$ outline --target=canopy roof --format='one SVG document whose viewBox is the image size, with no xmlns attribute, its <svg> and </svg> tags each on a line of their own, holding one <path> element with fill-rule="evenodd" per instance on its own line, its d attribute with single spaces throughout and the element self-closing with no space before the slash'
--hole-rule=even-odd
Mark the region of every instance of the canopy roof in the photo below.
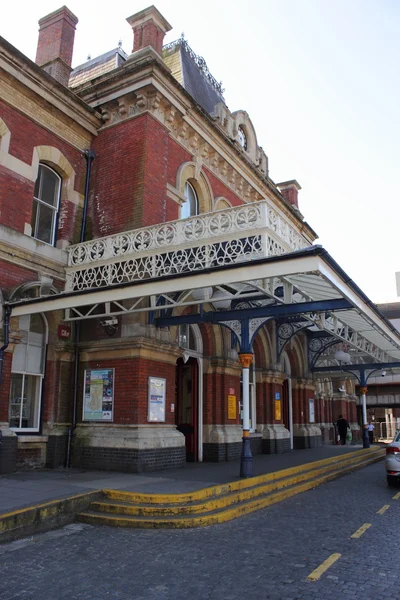
<svg viewBox="0 0 400 600">
<path fill-rule="evenodd" d="M 400 334 L 321 246 L 312 246 L 305 249 L 281 255 L 176 274 L 154 277 L 97 288 L 86 289 L 8 303 L 14 316 L 59 310 L 66 310 L 66 320 L 79 320 L 146 311 L 156 313 L 160 317 L 173 315 L 173 310 L 179 306 L 202 305 L 213 305 L 215 314 L 214 323 L 243 318 L 297 317 L 301 315 L 307 320 L 314 331 L 325 331 L 366 357 L 367 361 L 385 362 L 400 360 Z M 196 314 L 197 321 L 201 320 L 202 307 Z"/>
</svg>

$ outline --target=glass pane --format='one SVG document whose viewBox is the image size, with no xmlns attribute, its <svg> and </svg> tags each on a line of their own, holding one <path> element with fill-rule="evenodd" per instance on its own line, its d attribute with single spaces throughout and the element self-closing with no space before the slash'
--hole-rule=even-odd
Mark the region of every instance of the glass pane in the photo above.
<svg viewBox="0 0 400 600">
<path fill-rule="evenodd" d="M 26 372 L 40 374 L 43 372 L 43 362 L 45 339 L 45 328 L 43 318 L 39 315 L 32 315 L 30 318 L 30 323 L 28 343 Z"/>
<path fill-rule="evenodd" d="M 181 207 L 181 218 L 186 218 L 192 216 L 198 215 L 198 201 L 196 193 L 193 187 L 190 183 L 186 182 L 185 187 L 184 193 L 186 200 Z"/>
<path fill-rule="evenodd" d="M 25 378 L 22 413 L 21 428 L 38 428 L 39 418 L 40 383 L 40 378 L 36 376 L 28 375 Z"/>
<path fill-rule="evenodd" d="M 58 203 L 59 187 L 60 178 L 51 170 L 45 166 L 41 166 L 40 171 L 41 180 L 41 184 L 39 194 L 41 195 L 37 196 L 44 202 L 56 208 Z"/>
<path fill-rule="evenodd" d="M 22 392 L 23 374 L 12 374 L 11 377 L 10 398 L 9 411 L 10 427 L 17 428 L 20 426 L 21 400 L 22 396 Z"/>
<path fill-rule="evenodd" d="M 188 325 L 183 325 L 179 326 L 179 346 L 183 348 L 188 348 L 189 346 L 189 338 Z"/>
<path fill-rule="evenodd" d="M 30 316 L 29 332 L 30 331 L 35 333 L 44 335 L 45 331 L 45 327 L 43 319 L 39 314 L 35 314 Z"/>
<path fill-rule="evenodd" d="M 54 219 L 56 214 L 53 209 L 42 204 L 38 208 L 38 213 L 37 217 L 36 230 L 34 237 L 44 242 L 51 244 L 53 240 L 53 227 Z"/>
<path fill-rule="evenodd" d="M 16 344 L 13 355 L 12 362 L 12 370 L 20 372 L 26 370 L 27 350 L 28 347 L 27 344 L 22 342 Z"/>
</svg>

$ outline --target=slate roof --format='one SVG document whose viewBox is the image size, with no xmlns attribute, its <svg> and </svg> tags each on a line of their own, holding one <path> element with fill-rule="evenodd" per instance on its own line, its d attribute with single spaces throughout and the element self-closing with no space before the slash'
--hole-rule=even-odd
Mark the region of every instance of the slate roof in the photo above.
<svg viewBox="0 0 400 600">
<path fill-rule="evenodd" d="M 163 47 L 163 58 L 166 66 L 170 68 L 173 76 L 208 114 L 213 115 L 217 103 L 225 102 L 221 85 L 210 73 L 204 59 L 193 52 L 186 40 L 182 38 Z M 78 66 L 70 73 L 69 88 L 75 88 L 119 67 L 128 59 L 128 55 L 119 47 L 105 53 Z"/>
<path fill-rule="evenodd" d="M 225 103 L 222 86 L 210 73 L 204 59 L 196 55 L 192 50 L 184 38 L 180 39 L 163 47 L 163 57 L 166 64 L 171 70 L 172 74 L 201 107 L 209 114 L 213 114 L 215 107 L 218 103 Z"/>
<path fill-rule="evenodd" d="M 87 81 L 91 80 L 120 66 L 127 60 L 128 56 L 120 47 L 109 51 L 74 68 L 70 75 L 69 83 L 69 87 L 76 87 Z"/>
</svg>

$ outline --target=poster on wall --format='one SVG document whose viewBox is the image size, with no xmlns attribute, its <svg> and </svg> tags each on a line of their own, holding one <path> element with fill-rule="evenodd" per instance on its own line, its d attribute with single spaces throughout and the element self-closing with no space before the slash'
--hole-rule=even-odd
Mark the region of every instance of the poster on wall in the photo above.
<svg viewBox="0 0 400 600">
<path fill-rule="evenodd" d="M 148 384 L 149 382 L 148 393 L 148 422 L 165 422 L 166 415 L 165 414 L 166 392 L 166 379 L 155 377 L 149 377 Z"/>
<path fill-rule="evenodd" d="M 114 369 L 94 369 L 90 370 L 85 370 L 84 375 L 83 421 L 113 421 L 114 378 Z"/>
<path fill-rule="evenodd" d="M 231 394 L 229 395 L 228 396 L 228 419 L 231 420 L 236 420 L 237 416 L 237 403 L 236 396 L 232 394 Z"/>
<path fill-rule="evenodd" d="M 314 423 L 315 421 L 315 412 L 314 403 L 314 399 L 309 399 L 309 421 L 310 423 Z"/>
<path fill-rule="evenodd" d="M 274 402 L 275 416 L 275 420 L 280 421 L 282 417 L 281 410 L 281 400 L 275 400 Z"/>
</svg>

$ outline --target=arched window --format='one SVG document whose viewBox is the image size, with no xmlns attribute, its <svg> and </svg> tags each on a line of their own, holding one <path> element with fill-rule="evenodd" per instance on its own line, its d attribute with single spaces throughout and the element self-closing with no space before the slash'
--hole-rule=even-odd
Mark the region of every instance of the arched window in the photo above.
<svg viewBox="0 0 400 600">
<path fill-rule="evenodd" d="M 197 195 L 195 190 L 193 186 L 187 181 L 184 188 L 185 201 L 181 207 L 181 217 L 182 219 L 197 215 L 199 212 L 199 204 Z"/>
<path fill-rule="evenodd" d="M 61 177 L 52 169 L 44 164 L 39 164 L 38 176 L 35 183 L 33 207 L 31 224 L 32 228 L 32 236 L 37 239 L 53 246 L 55 242 L 56 227 L 59 204 L 61 185 Z"/>
<path fill-rule="evenodd" d="M 10 409 L 9 414 L 10 428 L 21 431 L 39 431 L 39 425 L 41 392 L 44 369 L 44 361 L 46 338 L 46 330 L 45 323 L 40 314 L 20 317 L 20 324 L 21 342 L 15 346 L 12 362 L 10 397 Z"/>
<path fill-rule="evenodd" d="M 247 144 L 248 146 L 247 140 L 247 136 L 244 128 L 242 127 L 244 126 L 239 126 L 238 131 L 238 139 L 240 146 L 244 149 L 242 150 L 247 150 Z"/>
<path fill-rule="evenodd" d="M 179 347 L 189 350 L 197 351 L 197 345 L 195 337 L 191 325 L 179 325 Z"/>
</svg>

